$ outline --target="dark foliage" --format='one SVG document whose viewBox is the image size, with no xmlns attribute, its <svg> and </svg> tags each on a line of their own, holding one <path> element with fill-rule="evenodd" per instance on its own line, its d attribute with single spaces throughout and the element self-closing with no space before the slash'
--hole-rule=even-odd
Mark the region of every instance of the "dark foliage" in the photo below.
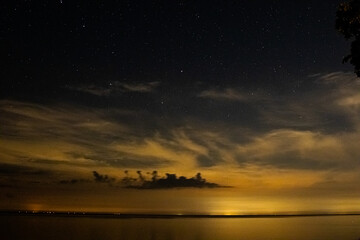
<svg viewBox="0 0 360 240">
<path fill-rule="evenodd" d="M 351 1 L 340 4 L 337 11 L 336 18 L 336 28 L 347 40 L 354 39 L 351 46 L 350 54 L 343 59 L 343 63 L 346 62 L 350 62 L 354 67 L 354 71 L 360 78 L 360 0 L 351 0 Z"/>
</svg>

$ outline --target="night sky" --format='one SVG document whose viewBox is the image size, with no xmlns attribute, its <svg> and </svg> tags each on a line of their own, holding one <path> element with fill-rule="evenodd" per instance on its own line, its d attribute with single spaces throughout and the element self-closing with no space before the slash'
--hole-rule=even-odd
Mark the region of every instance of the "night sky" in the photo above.
<svg viewBox="0 0 360 240">
<path fill-rule="evenodd" d="M 0 54 L 1 58 L 0 85 L 0 209 L 109 211 L 153 213 L 194 213 L 227 214 L 293 212 L 359 212 L 360 150 L 360 84 L 350 64 L 342 64 L 342 59 L 350 52 L 350 44 L 335 29 L 336 9 L 341 1 L 330 0 L 322 1 L 245 0 L 236 1 L 5 1 L 0 10 Z"/>
</svg>

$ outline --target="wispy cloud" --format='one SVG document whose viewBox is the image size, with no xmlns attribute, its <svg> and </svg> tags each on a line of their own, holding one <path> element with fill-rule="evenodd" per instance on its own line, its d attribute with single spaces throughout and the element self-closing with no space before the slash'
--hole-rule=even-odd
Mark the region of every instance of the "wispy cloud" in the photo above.
<svg viewBox="0 0 360 240">
<path fill-rule="evenodd" d="M 360 107 L 360 94 L 356 93 L 356 94 L 351 96 L 345 97 L 344 98 L 339 100 L 339 104 L 343 106 L 351 107 L 355 107 L 356 108 Z"/>
<path fill-rule="evenodd" d="M 342 84 L 342 85 L 347 83 L 356 81 L 358 80 L 355 74 L 354 74 L 350 72 L 331 72 L 333 73 L 319 74 L 321 73 L 317 74 L 311 75 L 308 77 L 317 79 L 317 81 L 322 83 L 325 84 Z"/>
<path fill-rule="evenodd" d="M 181 176 L 188 176 L 200 171 L 217 183 L 224 185 L 248 186 L 258 184 L 284 186 L 308 187 L 322 181 L 326 182 L 328 174 L 358 171 L 360 132 L 358 79 L 341 81 L 341 73 L 314 76 L 320 87 L 301 96 L 269 96 L 264 103 L 251 118 L 257 124 L 244 126 L 238 123 L 206 121 L 195 116 L 178 120 L 172 125 L 174 118 L 162 119 L 155 114 L 146 114 L 116 108 L 112 109 L 88 108 L 72 105 L 44 105 L 14 101 L 0 101 L 0 129 L 2 137 L 0 139 L 0 163 L 28 167 L 68 175 L 68 179 L 89 179 L 94 168 L 115 177 L 125 169 L 150 171 L 154 169 L 164 172 L 175 172 Z M 233 101 L 245 101 L 246 97 L 233 90 L 222 90 L 205 92 L 202 97 Z M 335 74 L 337 80 L 330 84 L 321 82 L 329 78 L 333 80 Z M 304 181 L 299 184 L 298 179 L 290 176 L 304 177 Z M 279 176 L 285 177 L 290 180 L 284 183 Z M 342 180 L 334 177 L 332 181 L 341 182 Z M 231 178 L 229 183 L 223 182 L 227 177 Z M 98 179 L 103 179 L 99 174 Z"/>
<path fill-rule="evenodd" d="M 198 94 L 198 97 L 211 99 L 215 100 L 232 101 L 247 101 L 250 99 L 254 98 L 254 93 L 247 94 L 239 92 L 238 90 L 231 88 L 227 88 L 223 90 L 217 90 L 213 89 L 209 90 L 205 90 Z"/>
<path fill-rule="evenodd" d="M 257 162 L 266 165 L 276 166 L 282 168 L 303 168 L 314 169 L 318 168 L 322 169 L 343 167 L 350 166 L 347 164 L 343 165 L 344 161 L 352 161 L 351 157 L 346 154 L 350 153 L 345 149 L 349 150 L 340 139 L 335 136 L 322 134 L 317 132 L 306 131 L 284 130 L 280 129 L 257 137 L 252 141 L 237 147 L 238 159 L 240 162 L 248 162 L 253 164 Z M 352 162 L 352 167 L 355 162 Z"/>
<path fill-rule="evenodd" d="M 155 88 L 159 86 L 160 84 L 160 82 L 156 81 L 152 82 L 146 83 L 129 83 L 115 82 L 114 85 L 117 86 L 121 86 L 124 91 L 135 92 L 143 92 L 141 93 L 151 92 L 155 90 Z"/>
<path fill-rule="evenodd" d="M 102 85 L 87 85 L 73 86 L 69 86 L 67 87 L 68 89 L 87 93 L 98 96 L 111 96 L 121 94 L 126 92 L 149 93 L 154 91 L 160 84 L 161 83 L 157 81 L 142 83 L 131 83 L 116 81 L 112 81 L 114 82 L 109 82 L 106 86 Z"/>
<path fill-rule="evenodd" d="M 358 91 L 360 87 L 360 80 L 351 73 L 335 72 L 326 74 L 317 74 L 309 77 L 309 82 L 313 83 L 313 89 L 305 91 L 300 94 L 295 94 L 287 96 L 274 96 L 268 99 L 259 112 L 262 121 L 267 124 L 270 128 L 290 128 L 300 130 L 312 130 L 324 132 L 350 131 L 359 127 L 359 117 L 360 95 Z"/>
<path fill-rule="evenodd" d="M 114 90 L 108 87 L 99 86 L 93 85 L 81 85 L 79 86 L 68 86 L 67 88 L 71 90 L 76 91 L 82 92 L 98 96 L 108 96 L 114 92 Z"/>
</svg>

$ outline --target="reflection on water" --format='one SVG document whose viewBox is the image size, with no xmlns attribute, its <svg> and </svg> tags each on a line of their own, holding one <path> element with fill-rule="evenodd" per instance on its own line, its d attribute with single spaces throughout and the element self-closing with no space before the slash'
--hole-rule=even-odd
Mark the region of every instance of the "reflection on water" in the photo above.
<svg viewBox="0 0 360 240">
<path fill-rule="evenodd" d="M 360 239 L 360 216 L 344 216 L 310 217 L 266 218 L 246 218 L 214 219 L 205 218 L 195 219 L 120 219 L 101 218 L 61 217 L 19 216 L 0 216 L 0 222 L 1 226 L 0 231 L 0 239 L 34 239 L 41 240 L 50 239 L 54 240 L 65 239 L 75 239 L 79 240 L 92 239 L 103 239 L 118 240 L 122 239 L 133 240 L 214 240 L 246 240 L 269 240 L 273 239 L 280 240 L 341 240 L 347 239 L 354 240 Z"/>
</svg>

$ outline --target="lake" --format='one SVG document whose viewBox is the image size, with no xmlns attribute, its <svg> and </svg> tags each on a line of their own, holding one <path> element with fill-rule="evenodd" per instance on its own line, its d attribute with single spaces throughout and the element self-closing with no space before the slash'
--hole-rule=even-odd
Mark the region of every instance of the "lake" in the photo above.
<svg viewBox="0 0 360 240">
<path fill-rule="evenodd" d="M 23 239 L 50 240 L 70 239 L 83 240 L 87 239 L 118 240 L 122 239 L 131 240 L 252 240 L 343 240 L 347 239 L 352 240 L 358 240 L 360 237 L 360 216 L 333 216 L 299 217 L 259 218 L 172 218 L 168 219 L 164 218 L 155 219 L 151 218 L 125 218 L 67 217 L 45 216 L 0 216 L 1 231 L 0 239 Z"/>
</svg>

